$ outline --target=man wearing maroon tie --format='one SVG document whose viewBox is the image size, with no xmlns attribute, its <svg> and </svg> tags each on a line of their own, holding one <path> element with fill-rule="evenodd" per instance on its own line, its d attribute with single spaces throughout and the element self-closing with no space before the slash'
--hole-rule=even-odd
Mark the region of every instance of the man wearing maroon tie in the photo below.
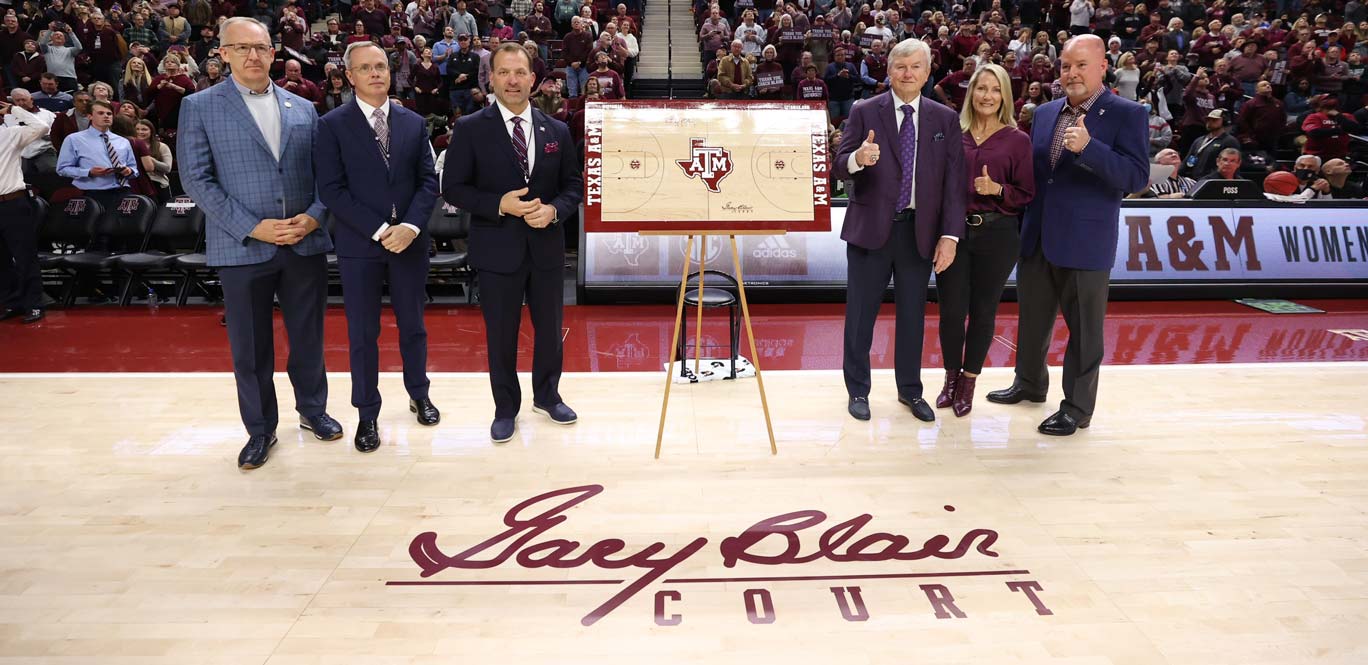
<svg viewBox="0 0 1368 665">
<path fill-rule="evenodd" d="M 920 375 L 926 294 L 931 269 L 941 272 L 952 264 L 958 240 L 964 235 L 966 202 L 964 158 L 958 112 L 922 99 L 921 92 L 930 72 L 930 48 L 923 42 L 911 37 L 894 46 L 887 61 L 891 90 L 855 105 L 834 160 L 835 178 L 854 180 L 841 237 L 847 242 L 848 273 L 843 366 L 851 416 L 860 420 L 869 420 L 870 354 L 875 320 L 890 277 L 894 279 L 896 316 L 895 370 L 898 398 L 921 421 L 934 422 L 934 412 L 922 397 L 923 387 Z"/>
<path fill-rule="evenodd" d="M 533 410 L 564 426 L 575 423 L 578 415 L 563 402 L 558 389 L 562 366 L 561 326 L 563 309 L 564 221 L 576 212 L 582 196 L 581 161 L 568 127 L 531 106 L 528 101 L 535 81 L 531 59 L 519 44 L 507 41 L 491 54 L 490 83 L 497 102 L 480 112 L 463 117 L 455 127 L 445 162 L 442 192 L 447 202 L 472 214 L 469 242 L 470 263 L 478 272 L 481 308 L 486 325 L 490 379 L 496 409 L 490 437 L 496 444 L 512 439 L 521 402 L 521 390 L 516 372 L 517 350 L 522 303 L 526 299 L 535 333 L 532 368 Z"/>
</svg>

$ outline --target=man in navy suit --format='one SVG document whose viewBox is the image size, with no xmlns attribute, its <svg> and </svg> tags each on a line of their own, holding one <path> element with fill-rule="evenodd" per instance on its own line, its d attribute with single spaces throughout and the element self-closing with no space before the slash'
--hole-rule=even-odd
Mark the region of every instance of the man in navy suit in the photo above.
<svg viewBox="0 0 1368 665">
<path fill-rule="evenodd" d="M 342 437 L 342 427 L 326 413 L 327 389 L 323 350 L 323 325 L 327 294 L 327 253 L 333 245 L 319 223 L 326 210 L 315 194 L 312 154 L 317 121 L 313 103 L 273 85 L 268 73 L 274 54 L 270 33 L 257 19 L 234 16 L 221 25 L 222 52 L 233 73 L 230 79 L 186 98 L 181 105 L 177 148 L 182 184 L 206 216 L 206 251 L 209 266 L 219 267 L 241 417 L 250 437 L 238 458 L 239 468 L 250 469 L 263 465 L 277 439 L 278 411 L 274 386 L 274 301 L 278 298 L 290 346 L 287 368 L 302 426 L 323 441 Z"/>
<path fill-rule="evenodd" d="M 399 334 L 405 386 L 410 396 L 409 407 L 421 425 L 437 425 L 441 415 L 429 398 L 429 380 L 426 373 L 427 335 L 423 320 L 431 239 L 424 231 L 437 198 L 437 181 L 425 122 L 419 115 L 389 101 L 390 74 L 386 53 L 372 41 L 349 44 L 342 60 L 355 93 L 354 101 L 333 110 L 321 119 L 313 151 L 319 196 L 335 219 L 334 232 L 348 324 L 353 403 L 360 415 L 353 445 L 361 452 L 373 452 L 380 444 L 377 421 L 382 401 L 378 388 L 380 315 L 383 284 L 388 281 Z"/>
<path fill-rule="evenodd" d="M 490 379 L 496 409 L 490 437 L 497 443 L 511 440 L 522 401 L 516 370 L 517 350 L 522 303 L 525 297 L 535 333 L 532 369 L 533 410 L 564 426 L 576 422 L 577 414 L 564 403 L 558 389 L 562 366 L 562 340 L 564 241 L 563 222 L 576 212 L 582 196 L 581 161 L 567 126 L 532 107 L 528 101 L 535 80 L 530 59 L 520 45 L 509 41 L 491 53 L 490 84 L 497 102 L 482 111 L 462 118 L 455 127 L 445 161 L 442 192 L 446 201 L 472 213 L 472 226 L 469 239 L 470 264 L 478 271 L 481 306 L 486 325 Z"/>
<path fill-rule="evenodd" d="M 833 162 L 836 177 L 855 181 L 841 235 L 847 243 L 848 268 L 843 367 L 851 417 L 869 420 L 870 354 L 876 317 L 891 276 L 895 282 L 896 333 L 895 348 L 895 377 L 899 401 L 909 407 L 916 419 L 934 422 L 934 412 L 924 399 L 920 375 L 926 295 L 931 269 L 941 273 L 953 263 L 958 239 L 964 236 L 967 192 L 959 113 L 920 95 L 930 73 L 930 48 L 923 42 L 911 37 L 894 46 L 887 61 L 891 90 L 855 105 Z"/>
<path fill-rule="evenodd" d="M 1061 82 L 1067 96 L 1038 107 L 1032 127 L 1033 158 L 1036 177 L 1036 197 L 1026 209 L 1021 229 L 1021 258 L 1017 272 L 1019 315 L 1015 378 L 1011 387 L 989 393 L 988 400 L 1005 404 L 1046 401 L 1048 385 L 1046 357 L 1057 312 L 1062 311 L 1069 334 L 1063 369 L 1064 398 L 1058 410 L 1037 427 L 1043 434 L 1064 436 L 1089 426 L 1095 408 L 1099 374 L 1104 354 L 1104 320 L 1111 270 L 1116 255 L 1120 206 L 1124 195 L 1144 188 L 1148 180 L 1148 118 L 1143 106 L 1110 93 L 1103 84 L 1108 64 L 1101 38 L 1083 34 L 1066 42 L 1061 57 Z"/>
</svg>

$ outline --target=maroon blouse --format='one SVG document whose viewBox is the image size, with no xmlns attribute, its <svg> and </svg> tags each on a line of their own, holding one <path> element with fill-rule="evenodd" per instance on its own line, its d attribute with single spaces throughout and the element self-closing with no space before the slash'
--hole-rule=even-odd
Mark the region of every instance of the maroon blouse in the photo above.
<svg viewBox="0 0 1368 665">
<path fill-rule="evenodd" d="M 967 173 L 968 207 L 969 213 L 986 213 L 993 212 L 1008 215 L 1020 215 L 1035 195 L 1035 183 L 1031 150 L 1031 140 L 1026 133 L 1011 127 L 1005 127 L 992 134 L 983 144 L 977 144 L 969 132 L 963 132 L 963 143 Z M 1002 197 L 979 196 L 975 191 L 973 180 L 982 175 L 985 164 L 993 181 L 1003 186 Z"/>
</svg>

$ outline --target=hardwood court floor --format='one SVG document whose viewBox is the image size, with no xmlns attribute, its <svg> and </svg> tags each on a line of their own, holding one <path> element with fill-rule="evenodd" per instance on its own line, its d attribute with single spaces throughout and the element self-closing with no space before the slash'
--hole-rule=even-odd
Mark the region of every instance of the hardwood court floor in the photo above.
<svg viewBox="0 0 1368 665">
<path fill-rule="evenodd" d="M 0 535 L 0 663 L 121 664 L 772 663 L 1363 664 L 1368 657 L 1368 363 L 1106 367 L 1093 428 L 1067 440 L 1042 437 L 1033 429 L 1054 404 L 1001 407 L 980 400 L 971 416 L 922 426 L 894 401 L 891 373 L 876 373 L 872 422 L 846 417 L 839 371 L 766 373 L 781 452 L 769 456 L 753 381 L 674 387 L 664 457 L 651 460 L 662 384 L 658 373 L 568 375 L 562 389 L 583 420 L 565 429 L 525 410 L 512 443 L 488 443 L 489 386 L 483 374 L 435 376 L 432 392 L 445 417 L 438 428 L 419 428 L 404 408 L 400 378 L 384 376 L 383 447 L 368 457 L 354 451 L 346 375 L 331 378 L 333 412 L 347 426 L 347 440 L 323 444 L 287 425 L 268 465 L 246 474 L 234 467 L 242 436 L 227 375 L 0 375 Z M 645 567 L 525 567 L 521 564 L 580 558 L 593 543 L 614 538 L 594 551 L 613 561 L 663 542 L 634 561 L 645 566 L 707 541 L 589 627 L 580 621 L 649 572 Z M 782 515 L 794 535 L 750 531 L 753 524 Z M 522 553 L 484 570 L 452 565 L 497 559 L 512 542 Z M 438 534 L 412 551 L 438 572 L 424 579 L 409 547 L 425 531 Z M 1004 385 L 1008 371 L 990 369 L 980 391 Z M 527 499 L 569 488 L 506 518 L 504 513 Z M 512 530 L 517 533 L 478 552 L 457 553 Z M 283 411 L 293 413 L 287 384 L 280 378 Z"/>
</svg>

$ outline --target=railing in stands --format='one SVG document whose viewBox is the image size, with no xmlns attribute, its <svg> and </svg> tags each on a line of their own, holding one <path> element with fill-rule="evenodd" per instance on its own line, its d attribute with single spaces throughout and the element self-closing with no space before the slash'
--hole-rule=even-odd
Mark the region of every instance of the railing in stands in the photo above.
<svg viewBox="0 0 1368 665">
<path fill-rule="evenodd" d="M 673 56 L 673 29 L 672 12 L 673 4 L 672 0 L 656 0 L 665 2 L 667 6 L 666 28 L 667 34 L 667 93 L 670 99 L 675 99 L 673 84 L 673 70 L 672 66 Z"/>
</svg>

